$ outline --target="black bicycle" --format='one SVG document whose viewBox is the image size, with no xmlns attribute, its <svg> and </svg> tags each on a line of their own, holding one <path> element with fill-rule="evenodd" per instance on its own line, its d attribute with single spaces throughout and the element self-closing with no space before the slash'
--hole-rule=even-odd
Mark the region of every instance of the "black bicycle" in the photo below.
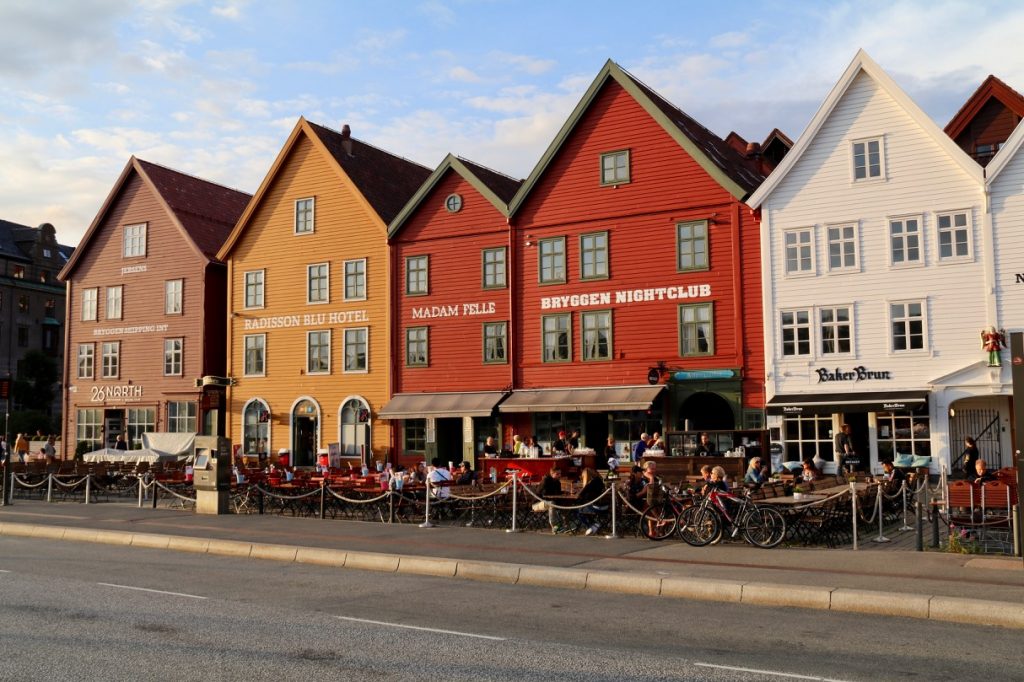
<svg viewBox="0 0 1024 682">
<path fill-rule="evenodd" d="M 750 499 L 748 490 L 741 496 L 731 493 L 713 489 L 696 504 L 681 511 L 676 526 L 677 532 L 684 541 L 693 546 L 705 546 L 721 539 L 725 526 L 730 526 L 730 537 L 736 537 L 740 532 L 748 543 L 761 548 L 772 548 L 781 543 L 786 533 L 785 518 L 774 508 L 754 504 Z M 730 513 L 729 506 L 734 506 L 734 511 Z"/>
</svg>

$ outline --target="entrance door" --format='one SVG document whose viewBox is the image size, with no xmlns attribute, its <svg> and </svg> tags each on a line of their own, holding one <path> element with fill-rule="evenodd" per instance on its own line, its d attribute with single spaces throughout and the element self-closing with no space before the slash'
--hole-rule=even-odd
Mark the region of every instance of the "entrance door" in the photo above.
<svg viewBox="0 0 1024 682">
<path fill-rule="evenodd" d="M 599 468 L 606 466 L 606 460 L 603 456 L 609 433 L 609 422 L 607 413 L 587 413 L 584 417 L 584 429 L 583 433 L 586 446 L 593 449 L 597 454 L 596 462 Z"/>
<path fill-rule="evenodd" d="M 700 392 L 693 394 L 686 399 L 679 408 L 679 413 L 677 419 L 677 429 L 682 430 L 708 431 L 717 430 L 731 430 L 736 428 L 736 419 L 730 404 L 719 394 L 712 392 Z"/>
<path fill-rule="evenodd" d="M 461 417 L 452 418 L 437 418 L 435 437 L 436 441 L 437 455 L 445 465 L 449 462 L 457 464 L 463 461 L 463 421 Z"/>
<path fill-rule="evenodd" d="M 838 427 L 845 423 L 851 427 L 850 435 L 854 451 L 859 462 L 855 469 L 863 471 L 869 470 L 870 464 L 870 445 L 867 413 L 845 413 Z"/>
<path fill-rule="evenodd" d="M 293 466 L 312 466 L 314 463 L 316 427 L 317 419 L 313 417 L 295 416 L 294 421 L 292 452 Z"/>
<path fill-rule="evenodd" d="M 104 411 L 104 443 L 106 448 L 115 448 L 117 436 L 124 434 L 124 411 L 119 409 L 115 410 L 108 409 Z"/>
<path fill-rule="evenodd" d="M 341 431 L 340 440 L 341 454 L 345 457 L 362 457 L 362 461 L 367 462 L 371 461 L 369 449 L 371 441 L 370 437 L 369 410 L 368 404 L 360 398 L 351 398 L 345 402 L 341 409 L 340 416 Z"/>
</svg>

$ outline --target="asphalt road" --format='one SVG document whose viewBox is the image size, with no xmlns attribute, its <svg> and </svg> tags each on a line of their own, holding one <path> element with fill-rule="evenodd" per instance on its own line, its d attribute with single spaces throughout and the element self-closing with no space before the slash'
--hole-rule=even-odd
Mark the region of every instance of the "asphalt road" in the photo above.
<svg viewBox="0 0 1024 682">
<path fill-rule="evenodd" d="M 187 680 L 283 680 L 305 678 L 368 680 L 757 680 L 814 679 L 859 680 L 914 678 L 933 680 L 1018 680 L 1024 677 L 1024 652 L 1019 631 L 796 609 L 779 609 L 515 586 L 158 551 L 31 539 L 1 538 L 0 543 L 0 680 Z"/>
</svg>

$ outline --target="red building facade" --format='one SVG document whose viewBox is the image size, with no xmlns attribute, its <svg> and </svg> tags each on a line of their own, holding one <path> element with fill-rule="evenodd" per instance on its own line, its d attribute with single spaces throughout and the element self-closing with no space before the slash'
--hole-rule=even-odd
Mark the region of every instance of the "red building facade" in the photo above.
<svg viewBox="0 0 1024 682">
<path fill-rule="evenodd" d="M 499 430 L 494 408 L 511 390 L 513 365 L 509 341 L 514 327 L 511 315 L 511 269 L 507 204 L 522 182 L 451 155 L 444 160 L 389 227 L 392 286 L 392 399 L 379 415 L 401 425 L 393 430 L 393 450 L 400 461 L 411 462 L 440 455 L 444 460 L 472 459 L 489 435 L 497 437 Z"/>
<path fill-rule="evenodd" d="M 511 433 L 534 434 L 542 444 L 552 441 L 559 430 L 581 429 L 584 443 L 601 453 L 607 436 L 613 436 L 622 452 L 642 433 L 680 428 L 703 429 L 760 428 L 763 423 L 763 358 L 759 224 L 741 202 L 763 179 L 760 158 L 746 157 L 613 63 L 608 61 L 511 204 L 512 300 L 513 393 L 498 406 L 507 441 Z"/>
</svg>

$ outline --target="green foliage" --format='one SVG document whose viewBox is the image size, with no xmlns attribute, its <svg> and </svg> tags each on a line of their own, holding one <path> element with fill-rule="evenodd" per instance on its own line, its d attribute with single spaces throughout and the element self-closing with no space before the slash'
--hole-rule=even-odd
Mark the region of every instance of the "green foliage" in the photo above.
<svg viewBox="0 0 1024 682">
<path fill-rule="evenodd" d="M 38 350 L 33 350 L 26 353 L 18 365 L 17 376 L 12 385 L 12 391 L 14 402 L 29 411 L 48 411 L 54 399 L 54 386 L 59 379 L 59 369 L 54 358 Z"/>
</svg>

